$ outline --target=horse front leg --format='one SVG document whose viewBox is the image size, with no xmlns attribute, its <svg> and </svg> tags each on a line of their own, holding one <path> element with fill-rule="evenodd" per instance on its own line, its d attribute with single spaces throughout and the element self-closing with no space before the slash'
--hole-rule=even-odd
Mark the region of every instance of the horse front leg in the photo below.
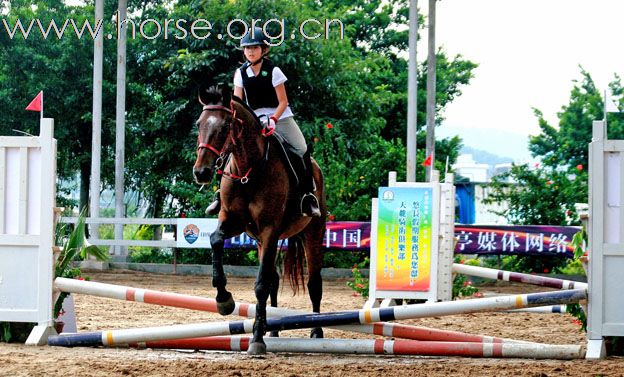
<svg viewBox="0 0 624 377">
<path fill-rule="evenodd" d="M 227 279 L 224 272 L 223 265 L 223 257 L 224 243 L 225 239 L 232 236 L 231 232 L 226 232 L 227 228 L 226 224 L 222 222 L 219 222 L 217 230 L 211 234 L 210 239 L 213 252 L 213 273 L 212 284 L 217 290 L 217 294 L 216 299 L 218 312 L 222 315 L 229 315 L 235 310 L 235 303 L 231 293 L 226 289 Z"/>
<path fill-rule="evenodd" d="M 266 332 L 266 306 L 268 298 L 274 285 L 274 278 L 276 274 L 275 267 L 275 263 L 277 244 L 277 238 L 273 239 L 268 242 L 261 242 L 262 246 L 259 251 L 260 261 L 260 265 L 258 274 L 255 285 L 255 292 L 257 300 L 256 309 L 256 315 L 253 330 L 253 336 L 248 349 L 248 354 L 253 355 L 266 354 L 266 345 L 263 339 Z"/>
<path fill-rule="evenodd" d="M 278 305 L 277 300 L 279 289 L 279 281 L 280 277 L 277 271 L 275 269 L 273 273 L 273 278 L 270 289 L 270 301 L 271 307 L 277 307 Z M 271 337 L 279 337 L 279 331 L 275 330 L 271 331 Z"/>
</svg>

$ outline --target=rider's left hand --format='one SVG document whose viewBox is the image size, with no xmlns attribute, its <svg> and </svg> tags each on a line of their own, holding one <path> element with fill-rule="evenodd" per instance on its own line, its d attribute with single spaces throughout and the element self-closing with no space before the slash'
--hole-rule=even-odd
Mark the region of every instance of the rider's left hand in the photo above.
<svg viewBox="0 0 624 377">
<path fill-rule="evenodd" d="M 264 125 L 264 127 L 262 131 L 263 136 L 268 136 L 272 134 L 275 130 L 276 124 L 277 119 L 273 116 L 266 118 L 266 121 L 263 121 Z"/>
</svg>

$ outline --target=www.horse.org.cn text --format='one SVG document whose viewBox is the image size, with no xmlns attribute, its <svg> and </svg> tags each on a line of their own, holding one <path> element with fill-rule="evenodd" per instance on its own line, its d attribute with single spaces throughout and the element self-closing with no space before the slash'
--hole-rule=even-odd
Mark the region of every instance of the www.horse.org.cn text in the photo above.
<svg viewBox="0 0 624 377">
<path fill-rule="evenodd" d="M 288 27 L 285 18 L 274 18 L 264 21 L 260 19 L 252 19 L 248 21 L 241 19 L 234 19 L 224 24 L 215 23 L 205 19 L 188 20 L 184 19 L 165 19 L 159 20 L 150 18 L 142 20 L 125 19 L 120 21 L 119 17 L 114 17 L 115 21 L 111 27 L 111 32 L 107 33 L 105 28 L 103 36 L 108 39 L 119 38 L 125 27 L 127 39 L 144 39 L 148 40 L 163 39 L 176 39 L 180 40 L 190 38 L 201 40 L 212 38 L 220 40 L 229 39 L 237 41 L 256 27 L 260 27 L 266 37 L 266 43 L 270 46 L 279 46 L 288 39 L 299 39 L 310 40 L 336 38 L 342 40 L 344 36 L 344 25 L 340 19 L 307 19 L 300 22 L 294 27 Z M 77 21 L 73 19 L 43 21 L 39 19 L 20 20 L 11 21 L 3 18 L 0 27 L 0 33 L 6 33 L 10 39 L 21 38 L 25 40 L 30 38 L 57 39 L 72 37 L 79 39 L 86 38 L 96 39 L 102 31 L 104 23 L 100 18 L 95 23 L 89 20 Z"/>
</svg>

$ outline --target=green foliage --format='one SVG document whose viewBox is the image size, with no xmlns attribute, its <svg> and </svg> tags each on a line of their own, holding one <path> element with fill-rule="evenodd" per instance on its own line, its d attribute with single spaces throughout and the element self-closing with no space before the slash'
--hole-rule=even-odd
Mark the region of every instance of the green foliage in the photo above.
<svg viewBox="0 0 624 377">
<path fill-rule="evenodd" d="M 12 335 L 9 322 L 0 322 L 0 341 L 9 342 L 12 340 Z"/>
<path fill-rule="evenodd" d="M 158 249 L 160 248 L 148 248 L 140 247 L 142 248 L 137 248 L 129 253 L 129 258 L 132 263 L 150 263 L 165 264 L 169 264 L 173 263 L 173 253 L 172 249 L 168 248 Z"/>
<path fill-rule="evenodd" d="M 554 270 L 556 273 L 565 275 L 586 276 L 585 270 L 580 260 L 576 259 L 568 259 L 567 263 L 563 267 L 559 267 Z"/>
<path fill-rule="evenodd" d="M 92 80 L 93 41 L 88 37 L 78 38 L 70 33 L 59 39 L 53 33 L 46 40 L 42 36 L 36 26 L 27 40 L 17 35 L 11 40 L 6 32 L 0 33 L 0 108 L 6 109 L 0 113 L 0 135 L 12 135 L 12 128 L 38 135 L 39 114 L 22 110 L 40 90 L 44 90 L 44 116 L 55 118 L 55 137 L 60 141 L 58 145 L 58 174 L 61 179 L 71 180 L 79 173 L 85 189 L 88 185 L 90 162 L 92 104 L 90 100 Z M 19 19 L 27 24 L 30 20 L 39 19 L 45 26 L 53 18 L 59 25 L 66 19 L 73 19 L 80 26 L 85 19 L 93 20 L 93 4 L 72 6 L 58 0 L 34 3 L 29 1 L 18 0 L 10 2 L 3 13 L 3 19 L 12 26 Z M 110 111 L 114 105 L 114 86 L 108 78 L 115 78 L 115 50 L 112 42 L 106 41 L 104 60 L 103 104 L 104 110 L 102 126 L 102 162 L 103 166 L 102 179 L 105 184 L 111 184 L 114 151 L 112 144 L 114 125 L 114 111 Z M 81 204 L 86 204 L 87 198 L 83 196 Z M 110 29 L 110 23 L 104 23 Z"/>
<path fill-rule="evenodd" d="M 510 171 L 494 177 L 491 184 L 492 193 L 484 202 L 488 204 L 499 202 L 507 202 L 509 207 L 495 213 L 507 218 L 510 223 L 521 225 L 571 225 L 579 222 L 575 207 L 575 203 L 587 202 L 587 194 L 585 190 L 587 186 L 587 175 L 584 169 L 579 169 L 575 167 L 573 171 L 566 170 L 562 171 L 551 167 L 532 167 L 526 165 L 513 165 Z"/>
<path fill-rule="evenodd" d="M 465 275 L 458 274 L 453 278 L 452 289 L 452 297 L 453 299 L 461 297 L 468 297 L 478 294 L 478 288 L 474 287 L 472 281 L 468 279 Z"/>
<path fill-rule="evenodd" d="M 566 307 L 566 312 L 576 318 L 575 323 L 580 324 L 580 331 L 587 332 L 587 318 L 586 314 L 583 309 L 583 307 L 579 304 L 568 304 Z"/>
<path fill-rule="evenodd" d="M 558 113 L 559 121 L 558 127 L 551 126 L 544 118 L 541 111 L 534 109 L 542 133 L 530 138 L 529 148 L 534 157 L 541 157 L 541 164 L 537 166 L 519 165 L 513 166 L 510 172 L 493 178 L 492 189 L 493 193 L 487 202 L 508 202 L 509 207 L 497 214 L 505 216 L 509 222 L 517 224 L 546 225 L 565 225 L 578 224 L 579 220 L 575 208 L 575 203 L 586 203 L 588 194 L 588 145 L 592 137 L 592 122 L 603 118 L 604 101 L 589 74 L 581 68 L 582 79 L 575 84 L 571 92 L 569 104 L 562 107 L 562 111 Z M 609 138 L 620 138 L 624 137 L 624 124 L 620 114 L 607 114 L 609 123 Z M 614 80 L 609 85 L 611 96 L 622 104 L 623 89 L 619 77 L 615 76 Z"/>
<path fill-rule="evenodd" d="M 340 268 L 352 268 L 353 265 L 358 264 L 364 263 L 368 258 L 369 253 L 362 251 L 329 250 L 323 250 L 323 267 Z M 365 263 L 364 267 L 368 267 Z"/>
<path fill-rule="evenodd" d="M 584 224 L 580 231 L 575 234 L 572 239 L 571 243 L 570 243 L 574 250 L 574 259 L 576 260 L 587 254 L 588 237 Z"/>
<path fill-rule="evenodd" d="M 487 267 L 516 272 L 527 273 L 548 273 L 564 267 L 568 261 L 568 258 L 561 256 L 545 256 L 547 257 L 535 256 L 507 255 L 508 256 L 483 258 L 483 264 Z"/>
<path fill-rule="evenodd" d="M 241 64 L 242 56 L 235 39 L 214 37 L 232 20 L 284 18 L 285 38 L 281 45 L 271 48 L 270 57 L 289 77 L 287 87 L 290 104 L 309 144 L 314 144 L 313 154 L 325 173 L 329 209 L 338 219 L 363 220 L 370 216 L 370 198 L 376 195 L 377 186 L 385 184 L 388 170 L 399 171 L 399 180 L 404 179 L 405 165 L 407 81 L 407 62 L 403 53 L 407 49 L 408 31 L 398 26 L 407 24 L 409 5 L 406 0 L 311 1 L 275 0 L 264 2 L 245 0 L 230 2 L 215 0 L 193 0 L 177 2 L 149 0 L 129 2 L 129 13 L 134 21 L 176 19 L 209 19 L 213 25 L 213 35 L 205 39 L 162 37 L 151 40 L 139 37 L 127 41 L 126 189 L 135 191 L 150 204 L 147 217 L 201 216 L 216 187 L 214 183 L 201 192 L 193 181 L 190 168 L 195 160 L 196 134 L 194 123 L 202 109 L 196 98 L 198 87 L 215 83 L 231 83 L 233 70 Z M 92 41 L 88 38 L 67 37 L 44 40 L 37 34 L 26 40 L 9 38 L 0 32 L 0 108 L 21 109 L 40 90 L 45 90 L 46 116 L 57 118 L 55 136 L 59 141 L 59 176 L 66 181 L 80 175 L 80 202 L 83 207 L 88 200 L 91 156 L 91 101 L 85 100 L 85 89 L 92 86 Z M 102 179 L 104 186 L 112 186 L 114 159 L 114 82 L 116 62 L 114 41 L 105 39 L 102 138 Z M 92 20 L 93 5 L 68 5 L 61 1 L 31 3 L 20 0 L 3 3 L 7 22 L 39 18 L 43 20 L 73 18 L 79 23 L 87 19 Z M 437 112 L 441 115 L 445 107 L 461 93 L 461 87 L 469 82 L 477 65 L 459 56 L 450 57 L 440 49 L 437 55 Z M 305 19 L 338 19 L 344 24 L 344 39 L 340 39 L 337 25 L 327 38 L 307 40 L 298 35 L 291 39 L 290 32 Z M 20 111 L 5 111 L 0 114 L 0 132 L 7 135 L 13 127 L 36 134 L 37 114 Z M 453 163 L 461 146 L 459 138 L 436 141 L 436 168 L 443 171 L 446 157 Z M 417 119 L 418 128 L 417 145 L 424 145 L 425 103 L 426 87 L 419 85 Z M 424 169 L 419 167 L 425 156 L 422 149 L 417 157 L 417 179 L 424 180 Z M 418 66 L 418 81 L 424 82 L 427 67 L 425 62 Z M 114 23 L 106 21 L 104 32 L 115 34 Z M 113 4 L 106 4 L 105 15 L 112 15 L 115 10 Z M 334 129 L 326 129 L 326 123 L 334 124 Z M 276 35 L 275 23 L 269 31 Z"/>
<path fill-rule="evenodd" d="M 452 297 L 453 299 L 461 297 L 469 297 L 471 296 L 480 297 L 481 295 L 478 290 L 473 284 L 471 280 L 466 276 L 461 274 L 457 274 L 453 277 L 452 288 Z M 464 259 L 464 257 L 457 254 L 454 258 L 454 263 L 457 263 L 475 266 L 481 265 L 478 259 Z"/>
<path fill-rule="evenodd" d="M 399 31 L 391 26 L 405 23 L 408 7 L 407 1 L 388 1 L 324 2 L 281 0 L 262 3 L 250 0 L 230 2 L 196 0 L 171 6 L 146 9 L 142 18 L 210 19 L 217 30 L 232 19 L 254 19 L 284 18 L 286 25 L 296 25 L 307 19 L 341 19 L 345 27 L 345 40 L 340 40 L 337 33 L 331 33 L 328 39 L 306 40 L 299 36 L 271 49 L 270 58 L 290 77 L 287 86 L 290 104 L 309 143 L 314 142 L 314 156 L 325 173 L 329 209 L 338 219 L 363 220 L 370 216 L 370 200 L 391 170 L 405 172 L 406 74 L 407 61 L 396 53 L 407 45 L 407 31 Z M 201 111 L 195 95 L 198 86 L 218 82 L 230 84 L 233 70 L 240 65 L 242 54 L 235 48 L 237 40 L 208 38 L 204 40 L 156 40 L 130 44 L 128 56 L 137 62 L 130 74 L 137 84 L 131 89 L 138 100 L 129 106 L 128 123 L 132 124 L 128 138 L 134 151 L 128 162 L 129 172 L 133 176 L 132 187 L 144 194 L 154 206 L 153 214 L 200 216 L 216 187 L 200 192 L 192 181 L 189 168 L 195 159 L 194 121 Z M 442 110 L 460 92 L 459 87 L 468 82 L 476 65 L 457 57 L 449 59 L 440 51 L 438 59 L 438 109 Z M 440 141 L 439 162 L 449 155 L 453 163 L 460 146 L 459 139 Z M 425 90 L 419 90 L 419 141 L 424 145 Z M 424 65 L 418 74 L 424 78 Z M 419 178 L 424 179 L 424 172 L 419 172 Z M 325 128 L 328 123 L 333 125 L 332 129 Z M 424 158 L 422 153 L 418 157 L 421 162 Z"/>
<path fill-rule="evenodd" d="M 369 265 L 369 260 L 367 257 L 365 260 L 359 263 L 353 265 L 352 271 L 353 277 L 353 281 L 349 281 L 345 284 L 354 291 L 356 295 L 361 295 L 365 299 L 367 299 L 369 295 L 369 279 L 364 277 L 359 269 Z"/>
<path fill-rule="evenodd" d="M 84 260 L 91 256 L 100 261 L 105 261 L 109 259 L 108 253 L 93 245 L 89 245 L 85 244 L 85 214 L 83 210 L 79 216 L 74 228 L 64 242 L 60 253 L 54 265 L 54 277 L 75 278 L 83 279 L 81 275 L 81 271 L 79 267 L 74 267 L 72 263 L 76 260 Z M 54 305 L 54 318 L 57 318 L 62 308 L 63 301 L 69 293 L 61 292 Z M 63 235 L 66 231 L 64 227 L 58 232 Z M 68 224 L 64 224 L 66 227 Z"/>
</svg>

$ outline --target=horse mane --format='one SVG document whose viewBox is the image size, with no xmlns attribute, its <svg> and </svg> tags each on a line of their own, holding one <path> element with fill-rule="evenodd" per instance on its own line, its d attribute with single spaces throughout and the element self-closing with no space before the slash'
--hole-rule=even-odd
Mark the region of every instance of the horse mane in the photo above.
<svg viewBox="0 0 624 377">
<path fill-rule="evenodd" d="M 226 105 L 222 102 L 224 102 L 223 93 L 222 89 L 218 86 L 214 85 L 204 90 L 200 90 L 199 97 L 199 102 L 203 105 L 212 105 L 220 103 Z"/>
<path fill-rule="evenodd" d="M 231 101 L 233 102 L 233 106 L 235 107 L 239 107 L 245 110 L 246 114 L 254 121 L 256 126 L 260 128 L 262 127 L 262 124 L 260 120 L 251 107 L 245 102 L 240 98 L 234 95 L 232 95 L 232 97 Z"/>
</svg>

